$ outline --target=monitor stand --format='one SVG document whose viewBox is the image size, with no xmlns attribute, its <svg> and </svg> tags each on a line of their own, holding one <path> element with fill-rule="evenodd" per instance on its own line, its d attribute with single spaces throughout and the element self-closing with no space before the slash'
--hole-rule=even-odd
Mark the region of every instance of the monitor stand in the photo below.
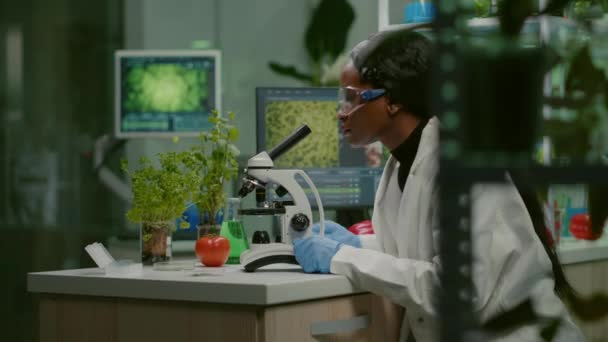
<svg viewBox="0 0 608 342">
<path fill-rule="evenodd" d="M 93 168 L 100 180 L 102 184 L 109 188 L 116 195 L 129 204 L 132 200 L 130 185 L 124 181 L 121 177 L 115 174 L 106 166 L 104 164 L 108 156 L 113 152 L 125 144 L 126 140 L 116 138 L 112 135 L 106 134 L 96 139 L 94 144 L 93 159 Z"/>
</svg>

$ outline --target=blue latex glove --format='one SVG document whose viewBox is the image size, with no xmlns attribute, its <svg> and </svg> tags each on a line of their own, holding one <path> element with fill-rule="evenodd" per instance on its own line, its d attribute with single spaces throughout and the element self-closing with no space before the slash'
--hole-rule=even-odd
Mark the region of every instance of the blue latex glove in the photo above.
<svg viewBox="0 0 608 342">
<path fill-rule="evenodd" d="M 330 268 L 331 260 L 343 244 L 328 238 L 323 237 L 316 235 L 314 235 L 305 239 L 297 239 L 293 241 L 295 258 L 306 273 L 330 273 Z"/>
<path fill-rule="evenodd" d="M 337 223 L 326 219 L 325 224 L 325 237 L 329 238 L 335 241 L 352 246 L 361 249 L 362 245 L 360 237 L 354 234 L 349 231 L 344 227 Z M 316 223 L 312 226 L 312 230 L 314 234 L 320 234 L 320 223 Z"/>
</svg>

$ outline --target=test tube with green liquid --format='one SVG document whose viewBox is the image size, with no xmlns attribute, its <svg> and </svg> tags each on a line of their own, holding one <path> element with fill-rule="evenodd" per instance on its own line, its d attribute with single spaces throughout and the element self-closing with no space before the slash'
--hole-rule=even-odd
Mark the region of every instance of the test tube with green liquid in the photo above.
<svg viewBox="0 0 608 342">
<path fill-rule="evenodd" d="M 238 211 L 240 207 L 240 198 L 229 198 L 227 201 L 226 207 L 224 211 L 224 219 L 221 228 L 220 235 L 228 239 L 230 243 L 230 251 L 227 264 L 240 264 L 240 257 L 241 253 L 249 248 L 248 240 L 242 223 L 238 215 Z"/>
</svg>

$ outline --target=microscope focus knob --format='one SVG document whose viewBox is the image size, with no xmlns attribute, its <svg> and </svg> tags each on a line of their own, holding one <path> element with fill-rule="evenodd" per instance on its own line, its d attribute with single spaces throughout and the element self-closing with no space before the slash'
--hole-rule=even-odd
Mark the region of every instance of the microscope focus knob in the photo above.
<svg viewBox="0 0 608 342">
<path fill-rule="evenodd" d="M 293 216 L 291 220 L 291 225 L 293 229 L 299 232 L 301 232 L 307 229 L 310 224 L 310 222 L 309 218 L 305 215 L 300 213 Z"/>
</svg>

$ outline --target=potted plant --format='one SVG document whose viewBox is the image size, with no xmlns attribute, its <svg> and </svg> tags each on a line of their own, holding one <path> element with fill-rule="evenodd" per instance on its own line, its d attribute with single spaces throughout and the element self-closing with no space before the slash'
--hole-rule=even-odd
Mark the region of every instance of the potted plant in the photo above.
<svg viewBox="0 0 608 342">
<path fill-rule="evenodd" d="M 131 208 L 127 213 L 127 219 L 131 222 L 140 224 L 140 243 L 141 259 L 144 264 L 152 264 L 156 262 L 170 260 L 171 254 L 170 248 L 171 234 L 175 229 L 175 220 L 186 210 L 186 205 L 193 195 L 193 187 L 196 180 L 189 171 L 184 168 L 182 163 L 185 153 L 168 152 L 158 154 L 159 166 L 154 165 L 147 157 L 142 157 L 136 170 L 130 172 L 127 161 L 122 160 L 122 169 L 129 177 L 132 185 L 133 199 Z"/>
<path fill-rule="evenodd" d="M 227 118 L 221 117 L 218 112 L 214 111 L 209 120 L 213 127 L 208 131 L 200 134 L 200 144 L 191 148 L 182 158 L 184 165 L 192 176 L 191 183 L 194 187 L 192 190 L 193 194 L 193 202 L 200 211 L 201 225 L 199 225 L 199 237 L 210 233 L 219 234 L 220 229 L 218 219 L 226 200 L 226 195 L 224 189 L 226 182 L 234 178 L 238 172 L 238 164 L 236 158 L 240 152 L 233 143 L 238 139 L 239 133 L 238 129 L 232 125 L 235 116 L 234 112 L 229 112 Z"/>
</svg>

